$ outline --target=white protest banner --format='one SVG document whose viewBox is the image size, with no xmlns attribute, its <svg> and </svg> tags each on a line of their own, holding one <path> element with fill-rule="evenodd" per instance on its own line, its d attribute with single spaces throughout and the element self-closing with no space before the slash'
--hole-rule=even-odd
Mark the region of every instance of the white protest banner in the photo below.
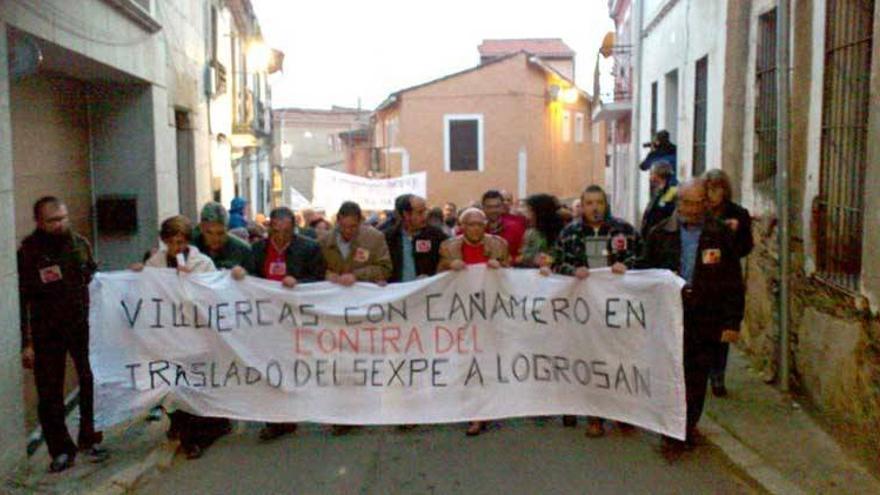
<svg viewBox="0 0 880 495">
<path fill-rule="evenodd" d="M 295 210 L 299 210 L 301 209 L 311 207 L 310 203 L 307 198 L 298 191 L 293 187 L 290 187 L 290 194 L 289 207 Z"/>
<path fill-rule="evenodd" d="M 425 198 L 427 189 L 427 174 L 423 172 L 387 179 L 371 179 L 363 177 L 339 172 L 323 168 L 314 168 L 313 206 L 322 208 L 330 214 L 335 214 L 341 204 L 347 200 L 357 202 L 363 210 L 394 210 L 394 199 L 401 194 L 412 193 Z"/>
<path fill-rule="evenodd" d="M 385 287 L 362 283 L 347 288 L 324 282 L 284 289 L 280 283 L 253 278 L 235 282 L 227 272 L 181 275 L 166 269 L 98 274 L 91 287 L 91 362 L 95 379 L 96 421 L 102 428 L 136 415 L 164 401 L 165 405 L 202 415 L 259 421 L 308 421 L 338 424 L 407 424 L 454 422 L 495 418 L 565 414 L 598 416 L 623 421 L 682 439 L 686 430 L 682 351 L 681 279 L 666 270 L 631 271 L 622 277 L 602 268 L 583 281 L 561 276 L 541 277 L 536 270 L 489 269 L 474 265 L 463 271 Z"/>
</svg>

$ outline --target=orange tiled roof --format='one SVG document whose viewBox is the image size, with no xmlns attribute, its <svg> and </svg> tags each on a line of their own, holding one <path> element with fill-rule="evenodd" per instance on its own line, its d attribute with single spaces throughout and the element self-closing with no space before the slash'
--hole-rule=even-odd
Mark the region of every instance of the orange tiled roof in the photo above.
<svg viewBox="0 0 880 495">
<path fill-rule="evenodd" d="M 479 45 L 478 49 L 481 57 L 493 57 L 505 55 L 520 51 L 524 51 L 538 56 L 547 58 L 558 57 L 574 57 L 575 52 L 559 38 L 535 38 L 533 39 L 486 39 Z"/>
</svg>

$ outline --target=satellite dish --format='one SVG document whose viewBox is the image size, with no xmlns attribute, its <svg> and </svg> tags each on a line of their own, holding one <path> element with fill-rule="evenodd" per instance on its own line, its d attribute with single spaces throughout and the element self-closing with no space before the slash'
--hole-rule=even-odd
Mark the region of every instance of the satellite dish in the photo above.
<svg viewBox="0 0 880 495">
<path fill-rule="evenodd" d="M 12 37 L 11 44 L 9 48 L 9 68 L 11 79 L 19 79 L 37 72 L 43 60 L 43 56 L 39 46 L 33 38 L 24 34 L 17 34 Z"/>
</svg>

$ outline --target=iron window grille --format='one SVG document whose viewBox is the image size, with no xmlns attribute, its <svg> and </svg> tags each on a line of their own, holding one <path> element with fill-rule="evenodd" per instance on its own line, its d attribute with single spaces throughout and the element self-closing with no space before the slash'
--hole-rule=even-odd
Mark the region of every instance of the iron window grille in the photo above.
<svg viewBox="0 0 880 495">
<path fill-rule="evenodd" d="M 707 90 L 708 68 L 708 55 L 696 61 L 695 72 L 694 117 L 693 145 L 692 164 L 693 162 L 692 176 L 697 177 L 703 174 L 706 169 L 706 145 L 707 123 Z"/>
<path fill-rule="evenodd" d="M 760 189 L 768 193 L 775 190 L 776 165 L 777 115 L 776 72 L 776 8 L 758 17 L 755 76 L 754 157 L 753 183 Z"/>
<path fill-rule="evenodd" d="M 861 267 L 864 200 L 864 184 L 867 153 L 869 99 L 874 8 L 874 0 L 829 0 L 826 9 L 825 42 L 819 196 L 816 201 L 816 252 L 818 275 L 833 284 L 852 290 L 858 289 Z"/>
</svg>

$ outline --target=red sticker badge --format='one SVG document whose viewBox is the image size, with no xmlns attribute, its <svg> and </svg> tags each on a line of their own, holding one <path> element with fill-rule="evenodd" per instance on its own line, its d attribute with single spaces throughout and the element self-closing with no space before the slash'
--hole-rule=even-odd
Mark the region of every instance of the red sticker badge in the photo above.
<svg viewBox="0 0 880 495">
<path fill-rule="evenodd" d="M 40 277 L 41 281 L 45 284 L 56 282 L 62 280 L 62 273 L 58 265 L 53 265 L 39 270 Z"/>
<path fill-rule="evenodd" d="M 354 261 L 360 263 L 365 263 L 369 259 L 370 251 L 367 249 L 358 247 L 356 251 L 354 257 Z"/>
<path fill-rule="evenodd" d="M 717 264 L 721 262 L 721 249 L 706 249 L 702 251 L 702 263 L 708 265 Z"/>
</svg>

